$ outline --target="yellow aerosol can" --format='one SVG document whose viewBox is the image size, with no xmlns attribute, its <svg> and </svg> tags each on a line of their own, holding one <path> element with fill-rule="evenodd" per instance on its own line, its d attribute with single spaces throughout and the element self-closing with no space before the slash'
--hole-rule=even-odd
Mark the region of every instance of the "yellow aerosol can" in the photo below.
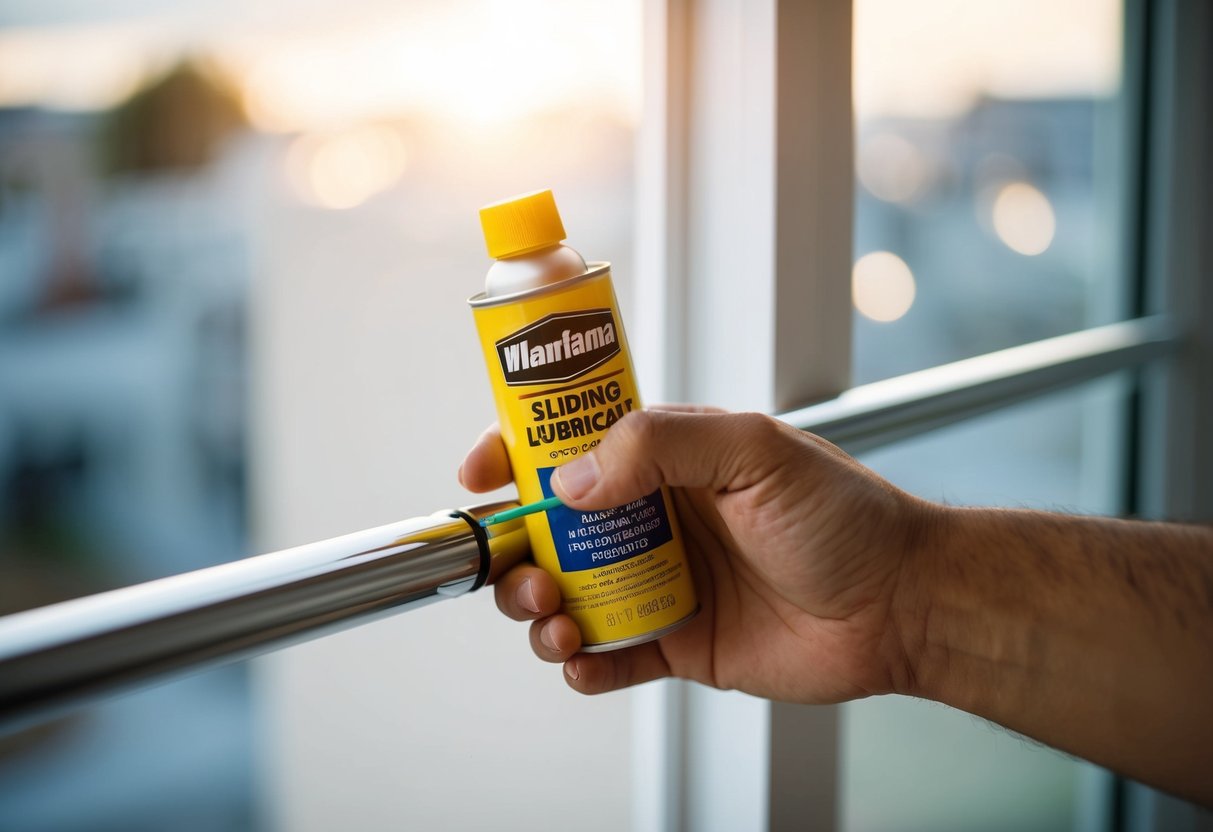
<svg viewBox="0 0 1213 832">
<path fill-rule="evenodd" d="M 522 503 L 553 497 L 549 478 L 557 466 L 593 449 L 613 423 L 641 405 L 608 263 L 586 263 L 578 252 L 562 244 L 566 237 L 551 191 L 539 191 L 487 206 L 480 214 L 489 254 L 496 261 L 489 271 L 484 292 L 469 298 L 485 357 L 501 429 Z M 609 651 L 660 638 L 682 625 L 699 610 L 670 494 L 664 486 L 638 501 L 603 511 L 585 512 L 562 506 L 526 517 L 534 560 L 556 579 L 563 596 L 563 609 L 579 624 L 585 652 Z"/>
</svg>

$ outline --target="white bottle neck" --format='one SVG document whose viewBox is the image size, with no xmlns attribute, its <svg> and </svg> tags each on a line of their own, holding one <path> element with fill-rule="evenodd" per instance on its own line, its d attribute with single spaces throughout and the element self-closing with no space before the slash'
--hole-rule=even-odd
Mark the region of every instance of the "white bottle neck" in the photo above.
<svg viewBox="0 0 1213 832">
<path fill-rule="evenodd" d="M 549 248 L 511 258 L 496 260 L 490 268 L 486 277 L 485 292 L 486 297 L 500 296 L 546 285 L 582 274 L 588 269 L 580 253 L 567 246 L 557 245 Z"/>
</svg>

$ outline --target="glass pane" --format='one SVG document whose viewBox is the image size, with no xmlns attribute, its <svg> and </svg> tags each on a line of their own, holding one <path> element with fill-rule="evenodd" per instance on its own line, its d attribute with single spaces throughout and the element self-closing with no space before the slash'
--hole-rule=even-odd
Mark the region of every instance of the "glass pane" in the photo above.
<svg viewBox="0 0 1213 832">
<path fill-rule="evenodd" d="M 478 206 L 526 190 L 553 188 L 573 243 L 589 257 L 615 261 L 625 304 L 632 239 L 632 147 L 640 102 L 640 3 L 332 0 L 257 0 L 247 3 L 10 0 L 0 15 L 0 614 L 472 501 L 455 482 L 456 463 L 494 413 L 466 298 L 481 287 L 488 262 L 477 221 Z M 263 816 L 289 829 L 428 827 L 494 827 L 531 822 L 514 798 L 547 789 L 579 800 L 580 777 L 600 781 L 628 770 L 627 699 L 581 701 L 529 655 L 524 635 L 493 611 L 491 592 L 400 618 L 283 652 L 279 663 L 230 668 L 125 697 L 0 742 L 0 827 L 7 829 L 242 829 Z M 606 750 L 543 781 L 533 773 L 567 751 L 567 725 L 593 723 Z M 622 798 L 595 816 L 602 829 L 627 823 L 629 802 Z M 255 468 L 256 509 L 245 523 L 245 467 Z"/>
<path fill-rule="evenodd" d="M 0 737 L 0 826 L 7 830 L 50 832 L 92 830 L 143 832 L 199 832 L 247 830 L 254 827 L 253 774 L 255 724 L 249 702 L 248 666 L 236 664 L 123 695 L 16 734 Z"/>
<path fill-rule="evenodd" d="M 259 340 L 253 403 L 262 429 L 256 443 L 257 540 L 269 548 L 477 501 L 458 485 L 454 471 L 470 444 L 495 414 L 467 298 L 483 288 L 488 262 L 476 212 L 481 205 L 516 194 L 550 186 L 572 245 L 591 259 L 611 259 L 626 314 L 632 244 L 633 149 L 640 70 L 640 5 L 636 2 L 388 2 L 354 26 L 347 0 L 310 2 L 343 24 L 315 21 L 308 36 L 324 67 L 349 68 L 356 79 L 314 97 L 310 75 L 290 87 L 308 108 L 300 136 L 285 135 L 271 145 L 276 172 L 286 172 L 286 184 L 267 193 L 251 328 Z M 267 805 L 279 828 L 300 832 L 340 829 L 531 829 L 538 822 L 529 805 L 584 829 L 625 829 L 630 819 L 630 695 L 585 699 L 562 684 L 559 668 L 533 660 L 523 627 L 502 621 L 490 592 L 480 592 L 276 653 L 255 663 Z M 405 170 L 391 188 L 348 209 L 325 209 L 328 152 L 307 155 L 327 124 L 310 113 L 317 103 L 344 109 L 348 91 L 378 77 L 385 66 L 392 95 L 362 117 L 396 127 L 405 148 Z M 612 783 L 612 798 L 586 812 L 585 783 Z"/>
<path fill-rule="evenodd" d="M 110 0 L 87 3 L 6 2 L 0 27 L 0 615 L 230 560 L 248 553 L 245 507 L 245 389 L 249 235 L 234 161 L 247 130 L 234 81 L 210 61 L 220 18 L 200 4 L 135 4 Z M 251 703 L 248 668 L 236 665 L 121 697 L 0 738 L 0 826 L 10 829 L 245 829 L 253 813 Z M 200 29 L 187 37 L 186 20 Z"/>
<path fill-rule="evenodd" d="M 1123 108 L 1121 103 L 1122 15 L 1120 0 L 1056 3 L 1049 0 L 988 0 L 976 4 L 947 0 L 856 0 L 854 39 L 855 108 L 857 112 L 855 262 L 853 274 L 855 381 L 862 383 L 1106 322 L 1122 314 L 1121 197 L 1125 177 Z"/>
<path fill-rule="evenodd" d="M 1100 771 L 964 713 L 933 703 L 902 697 L 885 697 L 847 704 L 843 709 L 843 828 L 849 832 L 948 832 L 952 830 L 1101 830 L 1106 808 L 1106 776 Z M 1113 379 L 1019 406 L 865 455 L 862 461 L 899 486 L 924 497 L 953 504 L 995 505 L 1110 514 L 1119 509 L 1122 422 L 1126 399 L 1124 380 Z"/>
</svg>

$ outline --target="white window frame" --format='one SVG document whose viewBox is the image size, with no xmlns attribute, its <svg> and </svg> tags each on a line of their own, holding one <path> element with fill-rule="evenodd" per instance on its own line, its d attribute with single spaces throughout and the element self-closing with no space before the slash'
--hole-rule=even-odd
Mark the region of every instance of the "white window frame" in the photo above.
<svg viewBox="0 0 1213 832">
<path fill-rule="evenodd" d="M 1213 7 L 1200 0 L 1127 0 L 1126 28 L 1141 20 L 1146 82 L 1140 97 L 1140 193 L 1132 195 L 1140 235 L 1128 258 L 1140 291 L 1127 320 L 855 388 L 850 387 L 852 214 L 851 3 L 846 0 L 653 0 L 645 5 L 645 112 L 638 142 L 636 305 L 630 327 L 647 400 L 686 400 L 776 413 L 791 424 L 823 435 L 855 453 L 1120 371 L 1139 370 L 1130 423 L 1137 454 L 1129 472 L 1137 514 L 1213 522 L 1213 438 L 1198 427 L 1213 424 L 1213 256 L 1209 147 L 1213 145 L 1213 112 L 1196 79 L 1209 77 Z M 635 695 L 635 829 L 642 830 L 830 829 L 838 827 L 838 708 L 787 705 L 677 682 L 642 687 Z M 1133 832 L 1160 829 L 1192 808 L 1138 787 L 1120 787 L 1118 814 Z"/>
<path fill-rule="evenodd" d="M 645 115 L 638 146 L 636 302 L 630 325 L 647 400 L 701 400 L 726 407 L 773 412 L 840 393 L 850 385 L 850 250 L 853 190 L 850 83 L 851 4 L 728 0 L 670 0 L 645 6 Z M 634 740 L 635 829 L 735 830 L 792 824 L 805 828 L 827 828 L 835 823 L 837 709 L 806 709 L 669 681 L 636 693 Z M 727 792 L 716 788 L 722 780 L 734 784 Z"/>
</svg>

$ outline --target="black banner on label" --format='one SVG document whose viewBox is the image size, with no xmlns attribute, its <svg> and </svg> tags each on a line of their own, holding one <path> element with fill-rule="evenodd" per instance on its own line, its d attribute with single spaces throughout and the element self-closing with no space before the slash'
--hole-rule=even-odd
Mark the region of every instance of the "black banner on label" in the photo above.
<svg viewBox="0 0 1213 832">
<path fill-rule="evenodd" d="M 594 309 L 549 315 L 495 343 L 507 386 L 530 385 L 570 381 L 607 361 L 620 352 L 618 333 L 611 309 Z"/>
</svg>

